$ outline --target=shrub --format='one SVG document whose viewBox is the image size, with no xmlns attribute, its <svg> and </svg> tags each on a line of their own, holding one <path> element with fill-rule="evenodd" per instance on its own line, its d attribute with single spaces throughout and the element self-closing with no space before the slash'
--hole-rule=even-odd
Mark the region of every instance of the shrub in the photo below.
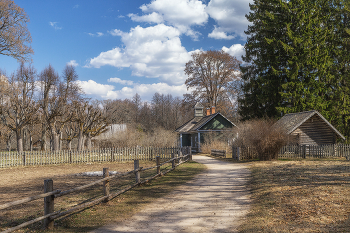
<svg viewBox="0 0 350 233">
<path fill-rule="evenodd" d="M 201 149 L 202 153 L 209 154 L 210 154 L 212 149 L 222 150 L 226 150 L 227 155 L 228 154 L 230 153 L 229 149 L 230 149 L 229 143 L 232 139 L 234 136 L 234 132 L 232 131 L 226 131 L 228 132 L 220 133 L 220 134 L 213 132 L 205 133 L 204 136 L 204 143 L 201 144 Z"/>
<path fill-rule="evenodd" d="M 283 146 L 287 144 L 288 140 L 288 135 L 281 129 L 273 127 L 274 121 L 269 119 L 259 119 L 257 120 L 252 120 L 241 123 L 238 127 L 238 137 L 234 143 L 235 146 L 248 147 L 252 148 L 257 153 L 259 160 L 270 160 L 278 158 L 278 154 L 280 150 Z"/>
</svg>

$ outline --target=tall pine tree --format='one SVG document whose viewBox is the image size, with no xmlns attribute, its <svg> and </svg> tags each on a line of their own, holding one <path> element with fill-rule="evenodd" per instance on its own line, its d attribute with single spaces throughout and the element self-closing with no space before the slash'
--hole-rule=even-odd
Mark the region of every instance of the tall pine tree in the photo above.
<svg viewBox="0 0 350 233">
<path fill-rule="evenodd" d="M 342 0 L 256 0 L 250 5 L 251 11 L 246 17 L 252 24 L 246 32 L 248 39 L 245 47 L 246 55 L 243 59 L 247 65 L 241 67 L 242 71 L 244 97 L 240 99 L 240 113 L 243 119 L 257 118 L 265 116 L 270 117 L 279 117 L 286 113 L 310 110 L 317 110 L 335 125 L 340 127 L 347 136 L 350 132 L 345 133 L 345 129 L 350 122 L 349 70 L 349 54 L 346 29 L 348 12 Z"/>
</svg>

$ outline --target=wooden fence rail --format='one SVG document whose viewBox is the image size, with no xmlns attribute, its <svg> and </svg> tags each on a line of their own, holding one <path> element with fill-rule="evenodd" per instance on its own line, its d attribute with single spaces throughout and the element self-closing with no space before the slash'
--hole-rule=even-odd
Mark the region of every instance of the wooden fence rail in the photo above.
<svg viewBox="0 0 350 233">
<path fill-rule="evenodd" d="M 9 152 L 0 152 L 0 168 L 8 167 L 38 165 L 44 165 L 68 163 L 73 164 L 99 162 L 120 162 L 138 160 L 154 160 L 158 155 L 162 159 L 170 159 L 172 153 L 176 153 L 181 149 L 177 147 L 162 148 L 150 147 L 133 147 L 131 148 L 109 148 L 84 151 L 27 151 L 20 153 L 15 151 Z"/>
<path fill-rule="evenodd" d="M 314 158 L 335 157 L 345 157 L 350 160 L 350 144 L 331 144 L 329 145 L 290 145 L 282 147 L 278 154 L 278 158 L 305 158 L 310 157 Z M 254 148 L 248 147 L 232 147 L 232 157 L 236 160 L 244 160 L 257 159 L 258 155 Z"/>
<path fill-rule="evenodd" d="M 136 186 L 147 182 L 157 177 L 165 174 L 173 170 L 178 166 L 185 162 L 192 160 L 191 147 L 182 148 L 176 153 L 171 154 L 172 158 L 161 164 L 160 156 L 156 156 L 156 166 L 147 168 L 139 167 L 139 159 L 134 159 L 134 170 L 120 174 L 112 175 L 110 177 L 108 168 L 103 168 L 103 178 L 91 183 L 68 190 L 64 191 L 58 190 L 52 190 L 53 186 L 53 180 L 51 179 L 44 180 L 44 193 L 36 196 L 26 198 L 12 202 L 0 205 L 0 210 L 42 198 L 44 198 L 44 216 L 42 216 L 1 232 L 2 233 L 9 233 L 39 221 L 44 220 L 44 225 L 45 229 L 53 229 L 55 219 L 65 216 L 99 203 L 102 202 L 107 202 L 111 199 L 131 189 Z M 103 196 L 99 197 L 92 201 L 78 205 L 70 209 L 63 211 L 54 211 L 54 201 L 59 197 L 78 191 L 82 190 L 100 183 L 103 183 Z M 135 183 L 134 183 L 115 193 L 110 193 L 110 180 L 120 178 L 131 174 L 135 173 Z M 147 170 L 152 169 L 157 168 L 156 174 L 150 177 L 142 179 L 140 177 L 140 173 Z M 171 162 L 172 167 L 165 171 L 161 172 L 161 166 Z"/>
</svg>

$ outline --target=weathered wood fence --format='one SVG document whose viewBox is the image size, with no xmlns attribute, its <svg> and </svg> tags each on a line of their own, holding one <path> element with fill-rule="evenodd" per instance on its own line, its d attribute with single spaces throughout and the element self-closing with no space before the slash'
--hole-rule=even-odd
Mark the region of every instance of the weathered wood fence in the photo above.
<svg viewBox="0 0 350 233">
<path fill-rule="evenodd" d="M 163 159 L 167 159 L 171 158 L 171 154 L 179 150 L 180 148 L 171 147 L 167 148 L 143 147 L 134 147 L 130 148 L 111 148 L 83 151 L 27 151 L 20 153 L 14 151 L 12 152 L 0 152 L 0 168 L 20 166 L 39 165 L 61 164 L 66 163 L 81 163 L 104 162 L 112 162 L 116 161 L 118 162 L 131 161 L 136 159 L 141 160 L 154 160 L 158 156 Z"/>
<path fill-rule="evenodd" d="M 346 157 L 348 160 L 350 157 L 350 144 L 332 144 L 330 145 L 291 145 L 285 146 L 279 151 L 278 158 L 305 158 L 310 157 L 314 158 L 333 157 Z M 232 147 L 232 157 L 236 160 L 244 160 L 257 159 L 258 156 L 254 148 L 248 147 Z"/>
<path fill-rule="evenodd" d="M 221 150 L 211 149 L 211 155 L 214 156 L 219 156 L 226 157 L 226 150 Z"/>
<path fill-rule="evenodd" d="M 157 177 L 165 174 L 173 170 L 182 163 L 192 160 L 191 147 L 182 148 L 176 153 L 171 154 L 172 158 L 160 164 L 161 159 L 160 156 L 156 156 L 156 166 L 147 168 L 139 167 L 139 159 L 134 160 L 134 170 L 124 173 L 110 176 L 108 167 L 103 169 L 103 179 L 98 180 L 88 184 L 64 191 L 58 190 L 53 190 L 53 180 L 51 179 L 44 180 L 44 193 L 36 196 L 26 198 L 12 202 L 0 205 L 0 210 L 29 202 L 42 198 L 44 198 L 44 215 L 35 219 L 26 222 L 1 232 L 2 233 L 9 233 L 35 223 L 43 220 L 45 229 L 49 229 L 52 230 L 54 225 L 54 220 L 67 215 L 97 204 L 101 202 L 107 202 L 111 199 L 133 188 L 138 185 L 145 183 Z M 103 183 L 103 197 L 98 197 L 91 201 L 82 203 L 73 207 L 73 208 L 67 210 L 55 211 L 54 203 L 57 198 L 91 187 L 101 183 Z M 115 193 L 110 193 L 110 181 L 113 179 L 117 179 L 131 174 L 135 174 L 135 183 L 134 183 Z M 151 169 L 156 169 L 156 175 L 142 179 L 140 173 Z M 168 163 L 171 163 L 171 168 L 162 172 L 161 171 L 161 167 Z"/>
</svg>

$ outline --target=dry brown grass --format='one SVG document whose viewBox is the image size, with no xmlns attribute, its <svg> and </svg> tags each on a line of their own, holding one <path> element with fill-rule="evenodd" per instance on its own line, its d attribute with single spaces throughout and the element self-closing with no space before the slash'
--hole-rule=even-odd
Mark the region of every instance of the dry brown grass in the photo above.
<svg viewBox="0 0 350 233">
<path fill-rule="evenodd" d="M 251 182 L 252 197 L 254 203 L 250 212 L 247 217 L 245 222 L 241 227 L 240 232 L 349 232 L 350 226 L 350 165 L 349 161 L 338 159 L 339 160 L 315 160 L 285 161 L 251 162 L 252 177 Z"/>
<path fill-rule="evenodd" d="M 109 202 L 98 205 L 56 221 L 54 232 L 86 232 L 109 223 L 114 222 L 122 221 L 141 209 L 144 205 L 163 195 L 167 194 L 177 186 L 185 182 L 204 169 L 203 165 L 192 162 L 181 165 L 166 175 L 140 187 L 133 189 Z M 117 171 L 122 172 L 133 170 L 133 162 L 126 163 L 113 163 L 45 166 L 12 168 L 0 169 L 0 177 L 2 178 L 0 182 L 0 204 L 43 193 L 43 187 L 44 179 L 52 178 L 54 183 L 54 189 L 67 190 L 81 185 L 86 184 L 101 178 L 97 177 L 75 176 L 75 174 L 90 171 L 101 171 L 105 167 L 109 167 L 110 171 Z M 43 200 L 39 200 L 0 211 L 0 231 L 17 225 L 43 215 Z M 55 199 L 55 211 L 62 209 L 66 209 L 102 194 L 102 185 L 97 185 L 96 187 Z M 115 192 L 120 189 L 120 185 L 130 184 L 134 182 L 134 176 L 132 175 L 120 181 L 111 181 L 111 193 Z M 21 230 L 18 232 L 41 232 L 42 224 L 43 223 L 39 222 Z M 140 167 L 149 167 L 155 165 L 155 161 L 140 161 Z M 140 177 L 148 177 L 155 174 L 155 170 L 148 170 L 149 174 L 143 173 Z"/>
</svg>

